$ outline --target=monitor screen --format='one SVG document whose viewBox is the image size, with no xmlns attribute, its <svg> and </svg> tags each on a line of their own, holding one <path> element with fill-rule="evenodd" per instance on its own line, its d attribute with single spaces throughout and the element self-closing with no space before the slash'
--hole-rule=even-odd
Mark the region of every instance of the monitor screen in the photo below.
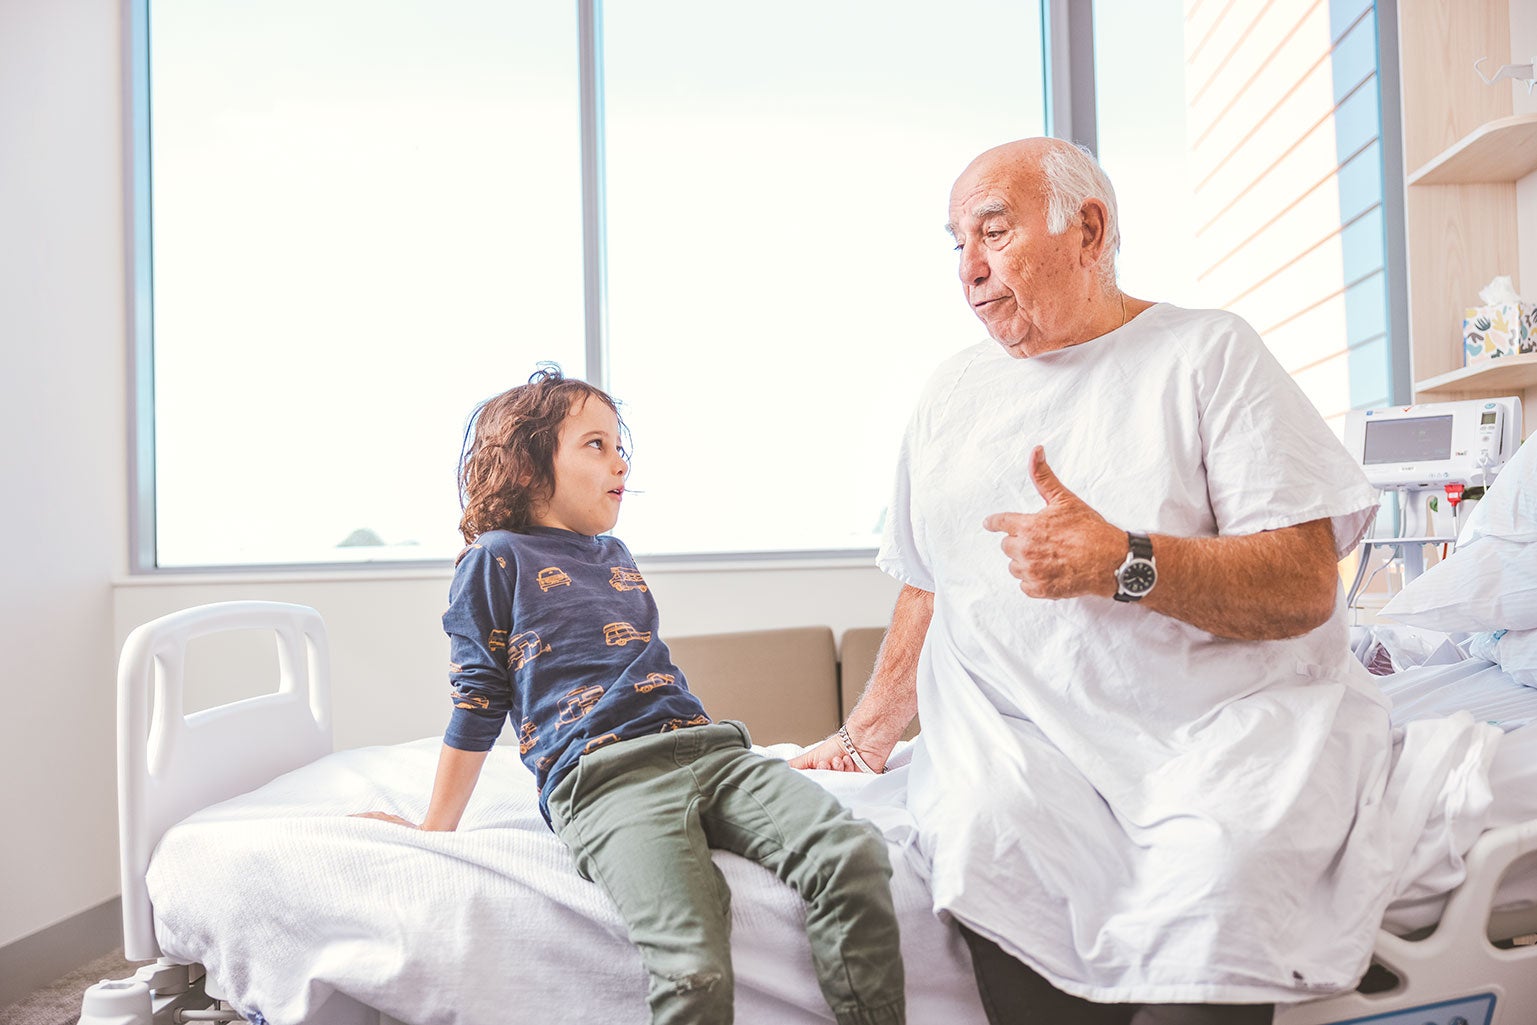
<svg viewBox="0 0 1537 1025">
<path fill-rule="evenodd" d="M 1363 464 L 1391 463 L 1412 463 L 1450 459 L 1453 417 L 1446 415 L 1405 419 L 1368 420 L 1365 426 Z"/>
</svg>

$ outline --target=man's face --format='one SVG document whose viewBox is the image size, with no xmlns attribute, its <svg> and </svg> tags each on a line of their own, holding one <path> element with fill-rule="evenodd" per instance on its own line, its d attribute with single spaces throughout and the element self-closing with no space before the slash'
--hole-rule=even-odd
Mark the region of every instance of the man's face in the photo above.
<svg viewBox="0 0 1537 1025">
<path fill-rule="evenodd" d="M 1014 358 L 1026 358 L 1082 341 L 1069 333 L 1077 310 L 1088 298 L 1084 288 L 1088 278 L 1079 265 L 1082 229 L 1076 217 L 1061 235 L 1051 236 L 1046 227 L 1042 186 L 1038 172 L 1013 166 L 969 168 L 951 191 L 949 226 L 959 259 L 959 274 L 968 303 L 990 333 Z"/>
</svg>

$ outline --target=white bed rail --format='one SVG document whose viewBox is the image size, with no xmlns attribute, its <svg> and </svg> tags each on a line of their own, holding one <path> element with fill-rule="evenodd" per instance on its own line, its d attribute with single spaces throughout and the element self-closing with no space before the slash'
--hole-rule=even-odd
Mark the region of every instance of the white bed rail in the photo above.
<svg viewBox="0 0 1537 1025">
<path fill-rule="evenodd" d="M 205 605 L 174 613 L 140 626 L 127 637 L 120 657 L 118 684 L 118 793 L 124 951 L 127 961 L 148 960 L 160 956 L 145 878 L 151 855 L 165 831 L 192 812 L 253 789 L 332 751 L 328 649 L 323 621 L 316 610 L 295 604 L 243 601 Z M 188 715 L 182 711 L 187 644 L 194 639 L 225 631 L 271 630 L 277 637 L 279 679 L 277 691 Z"/>
<path fill-rule="evenodd" d="M 1500 882 L 1512 863 L 1537 850 L 1537 819 L 1486 831 L 1466 855 L 1466 881 L 1451 894 L 1434 932 L 1420 940 L 1407 940 L 1386 931 L 1379 932 L 1373 957 L 1401 980 L 1393 989 L 1369 994 L 1354 992 L 1277 1010 L 1275 1025 L 1332 1025 L 1369 1019 L 1375 1025 L 1432 1020 L 1423 1015 L 1400 1017 L 1394 1013 L 1452 1003 L 1463 997 L 1490 993 L 1494 998 L 1488 1025 L 1528 1025 L 1537 1020 L 1537 946 L 1497 947 L 1488 940 L 1487 926 Z M 1484 1025 L 1481 1019 L 1464 1017 L 1471 1025 Z"/>
</svg>

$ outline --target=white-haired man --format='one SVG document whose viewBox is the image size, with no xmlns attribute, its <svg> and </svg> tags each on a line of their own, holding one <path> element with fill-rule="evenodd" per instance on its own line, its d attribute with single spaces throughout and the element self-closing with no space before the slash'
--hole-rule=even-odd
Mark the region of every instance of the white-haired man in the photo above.
<svg viewBox="0 0 1537 1025">
<path fill-rule="evenodd" d="M 960 922 L 990 1022 L 1268 1023 L 1274 1003 L 1350 988 L 1365 969 L 1392 871 L 1382 801 L 1392 748 L 1385 700 L 1349 653 L 1336 564 L 1370 525 L 1378 496 L 1250 326 L 1224 311 L 1191 311 L 1126 296 L 1115 284 L 1115 194 L 1093 158 L 1060 140 L 1030 139 L 995 148 L 973 160 L 951 190 L 949 217 L 965 296 L 993 339 L 956 355 L 935 373 L 907 430 L 879 565 L 904 582 L 875 674 L 844 729 L 795 761 L 801 767 L 881 770 L 905 727 L 920 710 L 923 728 L 908 777 L 908 798 L 931 869 L 935 905 Z"/>
</svg>

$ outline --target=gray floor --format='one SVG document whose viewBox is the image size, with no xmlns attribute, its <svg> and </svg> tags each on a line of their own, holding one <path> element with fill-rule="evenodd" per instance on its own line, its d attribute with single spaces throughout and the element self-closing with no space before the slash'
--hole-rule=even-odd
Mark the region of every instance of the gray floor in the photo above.
<svg viewBox="0 0 1537 1025">
<path fill-rule="evenodd" d="M 87 988 L 104 979 L 116 980 L 130 977 L 139 965 L 123 960 L 121 948 L 88 964 L 36 991 L 26 998 L 0 1010 L 0 1025 L 75 1025 L 79 1019 L 82 996 Z"/>
</svg>

